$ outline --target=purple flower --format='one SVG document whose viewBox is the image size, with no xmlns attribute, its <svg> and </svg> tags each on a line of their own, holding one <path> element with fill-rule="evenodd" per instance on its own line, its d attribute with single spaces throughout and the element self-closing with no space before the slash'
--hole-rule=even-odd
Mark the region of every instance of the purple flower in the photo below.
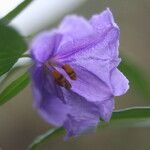
<svg viewBox="0 0 150 150">
<path fill-rule="evenodd" d="M 74 15 L 65 17 L 59 27 L 53 30 L 39 34 L 33 41 L 31 45 L 31 53 L 35 63 L 31 70 L 32 70 L 33 87 L 33 91 L 35 98 L 35 106 L 40 114 L 47 122 L 59 127 L 62 126 L 67 130 L 67 138 L 71 136 L 76 136 L 96 126 L 99 122 L 100 118 L 108 122 L 114 108 L 114 96 L 119 96 L 125 93 L 129 88 L 127 78 L 116 68 L 121 61 L 118 57 L 119 35 L 119 28 L 114 21 L 111 11 L 107 9 L 100 14 L 95 15 L 88 21 L 82 17 Z"/>
</svg>

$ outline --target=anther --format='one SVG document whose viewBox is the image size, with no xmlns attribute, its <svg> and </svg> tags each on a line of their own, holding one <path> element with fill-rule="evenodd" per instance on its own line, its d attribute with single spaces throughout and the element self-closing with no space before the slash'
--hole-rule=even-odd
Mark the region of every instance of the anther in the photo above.
<svg viewBox="0 0 150 150">
<path fill-rule="evenodd" d="M 72 67 L 70 65 L 66 64 L 62 66 L 62 67 L 68 75 L 70 78 L 70 79 L 75 80 L 76 80 L 76 74 Z"/>
<path fill-rule="evenodd" d="M 53 72 L 52 70 L 52 75 L 54 78 L 57 84 L 61 86 L 67 88 L 65 89 L 70 89 L 71 88 L 71 84 L 69 82 L 59 71 L 55 70 Z"/>
</svg>

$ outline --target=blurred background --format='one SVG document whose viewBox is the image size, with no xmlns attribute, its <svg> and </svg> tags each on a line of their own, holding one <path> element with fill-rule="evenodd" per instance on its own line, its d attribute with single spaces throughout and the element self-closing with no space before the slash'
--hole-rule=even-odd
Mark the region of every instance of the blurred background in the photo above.
<svg viewBox="0 0 150 150">
<path fill-rule="evenodd" d="M 134 62 L 138 66 L 148 74 L 150 71 L 150 22 L 150 0 L 87 0 L 52 0 L 49 2 L 38 0 L 34 0 L 33 3 L 10 23 L 25 36 L 29 36 L 30 34 L 34 34 L 44 29 L 48 29 L 56 26 L 60 22 L 64 15 L 73 13 L 81 15 L 88 18 L 94 14 L 102 11 L 109 6 L 112 11 L 116 21 L 120 27 L 121 31 L 120 44 L 120 51 Z M 32 103 L 33 99 L 31 91 L 31 85 L 30 85 L 10 101 L 4 105 L 0 107 L 0 149 L 5 150 L 25 150 L 26 148 L 36 136 L 46 131 L 50 128 L 50 125 L 44 122 L 33 108 Z M 95 133 L 86 136 L 82 136 L 78 138 L 74 138 L 66 142 L 63 141 L 61 137 L 57 139 L 51 140 L 39 147 L 39 150 L 88 150 L 94 149 L 95 150 L 150 150 L 150 128 L 110 128 L 108 129 L 101 129 Z M 145 98 L 132 88 L 131 88 L 126 95 L 116 98 L 116 109 L 124 108 L 132 106 L 150 106 L 150 100 Z M 0 0 L 0 17 L 4 16 L 8 12 L 16 6 L 22 0 L 8 0 L 4 1 Z"/>
</svg>

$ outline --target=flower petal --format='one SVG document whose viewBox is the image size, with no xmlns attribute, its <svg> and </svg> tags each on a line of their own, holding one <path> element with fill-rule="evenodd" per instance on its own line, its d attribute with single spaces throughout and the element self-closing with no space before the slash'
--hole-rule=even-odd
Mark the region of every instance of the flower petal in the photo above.
<svg viewBox="0 0 150 150">
<path fill-rule="evenodd" d="M 53 78 L 50 73 L 46 72 L 47 70 L 46 71 L 44 67 L 40 65 L 40 66 L 35 65 L 29 70 L 31 70 L 30 73 L 31 71 L 32 82 L 33 80 L 32 84 L 35 88 L 37 92 L 39 90 L 41 92 L 41 96 L 43 94 L 44 96 L 44 92 L 49 93 L 50 96 L 54 96 L 59 97 L 63 102 L 64 98 L 63 100 L 63 94 L 60 87 L 56 84 Z M 43 102 L 41 101 L 40 100 L 38 104 L 40 105 Z M 39 99 L 42 100 L 42 98 Z"/>
<path fill-rule="evenodd" d="M 48 94 L 46 99 L 46 96 L 45 99 L 41 105 L 38 109 L 39 114 L 41 115 L 43 119 L 49 123 L 54 125 L 57 126 L 62 126 L 67 118 L 67 114 L 71 111 L 68 110 L 70 110 L 68 105 L 64 104 L 58 97 L 50 97 Z"/>
<path fill-rule="evenodd" d="M 89 22 L 82 18 L 78 17 L 67 19 L 66 20 L 68 21 L 63 21 L 66 23 L 61 23 L 69 26 L 63 33 L 63 29 L 57 31 L 63 34 L 63 39 L 61 43 L 58 51 L 59 53 L 59 58 L 63 58 L 67 57 L 74 56 L 74 55 L 80 58 L 83 57 L 82 53 L 89 55 L 103 59 L 114 59 L 118 58 L 119 34 L 119 30 L 118 26 L 114 23 L 113 17 L 109 9 L 105 10 L 101 14 L 93 16 L 91 20 Z M 96 27 L 99 25 L 101 27 Z M 77 24 L 77 27 L 74 26 Z M 65 24 L 69 23 L 68 24 L 68 25 Z M 82 55 L 81 56 L 81 57 L 78 56 Z M 64 25 L 63 26 L 65 29 Z"/>
<path fill-rule="evenodd" d="M 95 129 L 95 128 L 99 121 L 99 116 L 98 107 L 92 103 L 87 101 L 81 96 L 71 91 L 69 91 L 69 92 L 64 89 L 63 90 L 67 105 L 69 105 L 71 109 L 67 119 L 65 123 L 64 124 L 65 129 L 66 127 L 67 132 L 66 139 L 72 136 L 77 136 L 86 132 L 90 131 L 91 129 Z"/>
<path fill-rule="evenodd" d="M 110 76 L 111 80 L 112 89 L 114 96 L 119 96 L 125 94 L 129 88 L 129 81 L 128 80 L 118 69 L 114 68 L 111 72 L 111 78 Z"/>
<path fill-rule="evenodd" d="M 103 101 L 110 98 L 112 95 L 111 91 L 107 85 L 99 78 L 96 75 L 89 71 L 85 68 L 80 66 L 72 65 L 77 75 L 77 80 L 73 81 L 70 81 L 72 86 L 72 90 L 80 95 L 89 101 L 93 102 L 98 101 L 98 102 Z"/>
<path fill-rule="evenodd" d="M 31 49 L 31 53 L 34 59 L 39 62 L 43 63 L 54 54 L 57 48 L 58 47 L 62 37 L 62 35 L 55 32 L 56 31 L 52 31 L 50 32 L 44 32 L 38 35 L 33 41 L 30 49 Z"/>
<path fill-rule="evenodd" d="M 69 42 L 73 42 L 73 41 L 82 39 L 92 34 L 93 34 L 93 28 L 86 19 L 80 16 L 72 15 L 65 17 L 61 23 L 58 29 L 58 32 L 64 35 L 63 36 L 62 43 L 60 44 L 63 44 L 69 41 Z"/>
<path fill-rule="evenodd" d="M 117 24 L 115 23 L 112 13 L 108 7 L 107 9 L 102 12 L 103 13 L 97 14 L 92 16 L 90 20 L 91 25 L 100 33 L 103 33 L 108 27 L 113 26 L 116 28 L 119 28 Z"/>
<path fill-rule="evenodd" d="M 61 45 L 62 50 L 60 50 L 60 52 L 57 57 L 57 60 L 63 64 L 73 64 L 81 66 L 85 68 L 90 72 L 94 74 L 106 83 L 110 83 L 110 72 L 112 68 L 117 67 L 120 61 L 118 57 L 119 36 L 119 29 L 115 24 L 112 18 L 112 15 L 108 9 L 107 9 L 99 15 L 92 18 L 90 21 L 91 25 L 95 18 L 100 17 L 98 18 L 104 18 L 99 20 L 103 21 L 106 15 L 106 21 L 105 21 L 107 25 L 103 26 L 103 30 L 100 32 L 97 31 L 93 25 L 92 25 L 95 30 L 96 30 L 98 34 L 97 33 L 96 35 L 94 30 L 92 36 L 87 36 L 83 39 L 73 41 L 73 44 L 72 42 L 68 42 L 62 46 Z M 99 23 L 103 24 L 102 22 Z M 84 28 L 81 29 L 84 30 Z M 112 19 L 107 19 L 110 18 Z"/>
<path fill-rule="evenodd" d="M 118 57 L 119 35 L 119 29 L 116 24 L 115 24 L 111 13 L 109 9 L 107 9 L 99 15 L 94 16 L 90 21 L 91 25 L 94 29 L 93 34 L 95 36 L 87 36 L 82 39 L 78 40 L 74 40 L 72 44 L 72 42 L 64 44 L 65 45 L 60 48 L 64 49 L 57 55 L 57 60 L 63 64 L 70 64 L 75 70 L 77 74 L 77 80 L 73 82 L 72 83 L 72 90 L 77 93 L 81 94 L 84 97 L 91 101 L 100 101 L 105 100 L 110 98 L 112 93 L 111 88 L 110 79 L 110 75 L 112 68 L 116 68 L 121 60 Z M 100 28 L 97 27 L 99 22 L 99 24 L 101 24 Z M 97 33 L 99 34 L 95 34 L 95 30 Z M 65 52 L 67 53 L 63 53 L 63 51 Z M 84 30 L 84 28 L 81 29 Z"/>
<path fill-rule="evenodd" d="M 106 10 L 99 14 L 92 16 L 92 19 L 91 17 L 90 22 L 94 29 L 98 32 L 99 32 L 99 34 L 103 35 L 103 33 L 105 33 L 109 28 L 113 28 L 116 29 L 117 33 L 118 32 L 117 34 L 119 35 L 119 28 L 117 24 L 115 22 L 112 14 L 109 8 L 106 9 Z M 118 57 L 118 52 L 117 48 L 118 46 L 118 42 L 112 35 L 112 39 L 113 39 L 113 37 L 116 42 L 116 47 L 113 51 L 112 47 L 110 50 L 112 58 L 113 57 Z M 111 39 L 111 36 L 110 37 Z"/>
<path fill-rule="evenodd" d="M 115 105 L 114 107 L 114 99 L 112 98 L 108 99 L 110 100 L 106 100 L 102 102 L 98 103 L 97 104 L 99 108 L 100 115 L 100 119 L 101 117 L 104 121 L 108 122 L 110 119 L 112 115 L 112 113 L 114 109 Z"/>
<path fill-rule="evenodd" d="M 54 125 L 59 126 L 63 125 L 63 124 L 66 119 L 67 115 L 69 111 L 69 106 L 68 106 L 64 103 L 63 94 L 60 87 L 57 86 L 54 81 L 50 74 L 47 77 L 42 67 L 33 66 L 32 68 L 33 90 L 33 94 L 35 97 L 35 102 L 34 104 L 40 114 L 45 120 L 46 121 Z"/>
</svg>

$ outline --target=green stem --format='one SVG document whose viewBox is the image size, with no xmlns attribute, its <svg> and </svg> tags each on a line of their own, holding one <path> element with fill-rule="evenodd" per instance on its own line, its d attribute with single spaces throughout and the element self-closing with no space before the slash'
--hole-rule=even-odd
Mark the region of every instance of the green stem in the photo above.
<svg viewBox="0 0 150 150">
<path fill-rule="evenodd" d="M 7 24 L 11 22 L 10 21 L 14 18 L 25 8 L 27 7 L 25 6 L 27 6 L 33 1 L 31 0 L 25 0 L 14 9 L 10 12 L 4 17 L 0 20 L 1 21 Z"/>
</svg>

